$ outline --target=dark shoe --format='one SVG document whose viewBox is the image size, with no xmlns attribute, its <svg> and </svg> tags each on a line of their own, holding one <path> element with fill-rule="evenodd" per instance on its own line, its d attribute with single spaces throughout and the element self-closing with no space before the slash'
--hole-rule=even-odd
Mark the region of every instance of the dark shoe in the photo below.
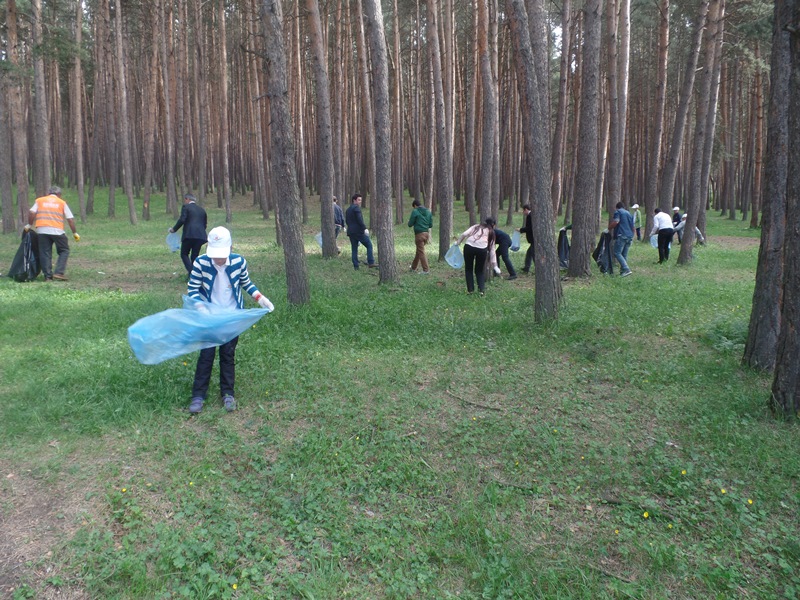
<svg viewBox="0 0 800 600">
<path fill-rule="evenodd" d="M 53 276 L 54 281 L 55 280 L 62 281 L 68 281 L 68 279 L 65 275 L 56 273 Z"/>
<path fill-rule="evenodd" d="M 507 278 L 508 281 L 516 280 L 517 279 L 517 275 L 512 275 Z"/>
<path fill-rule="evenodd" d="M 228 412 L 234 411 L 237 407 L 235 399 L 232 395 L 225 395 L 222 400 L 224 408 Z"/>
<path fill-rule="evenodd" d="M 374 263 L 368 265 L 368 268 L 378 268 L 379 265 Z"/>
<path fill-rule="evenodd" d="M 526 274 L 530 274 L 529 273 L 530 270 L 528 268 L 525 268 L 521 269 L 521 272 Z"/>
<path fill-rule="evenodd" d="M 189 406 L 189 410 L 190 414 L 198 414 L 202 411 L 204 400 L 200 396 L 192 398 Z"/>
</svg>

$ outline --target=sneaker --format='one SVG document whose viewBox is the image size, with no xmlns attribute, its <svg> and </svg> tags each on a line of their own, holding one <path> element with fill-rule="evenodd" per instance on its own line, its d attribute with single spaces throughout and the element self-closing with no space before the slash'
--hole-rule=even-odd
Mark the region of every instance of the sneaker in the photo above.
<svg viewBox="0 0 800 600">
<path fill-rule="evenodd" d="M 65 275 L 56 273 L 53 276 L 54 281 L 55 280 L 62 281 L 68 281 L 68 279 Z"/>
<path fill-rule="evenodd" d="M 430 271 L 429 270 L 427 271 L 422 271 L 418 274 L 425 275 L 430 275 Z"/>
<path fill-rule="evenodd" d="M 378 268 L 379 265 L 375 263 L 368 265 L 368 268 Z"/>
<path fill-rule="evenodd" d="M 225 395 L 222 400 L 224 408 L 228 412 L 234 411 L 237 407 L 235 399 L 232 395 Z"/>
<path fill-rule="evenodd" d="M 197 414 L 201 412 L 203 407 L 204 399 L 199 397 L 192 398 L 189 406 L 189 410 L 190 414 Z"/>
<path fill-rule="evenodd" d="M 516 280 L 517 279 L 517 275 L 512 275 L 507 278 L 508 281 Z"/>
<path fill-rule="evenodd" d="M 628 270 L 621 273 L 621 277 L 626 277 L 632 274 L 632 271 L 630 270 Z"/>
</svg>

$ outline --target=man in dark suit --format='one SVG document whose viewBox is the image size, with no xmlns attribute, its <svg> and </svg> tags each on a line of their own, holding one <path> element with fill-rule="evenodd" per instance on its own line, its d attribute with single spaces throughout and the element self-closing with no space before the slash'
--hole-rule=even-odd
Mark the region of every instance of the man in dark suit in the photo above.
<svg viewBox="0 0 800 600">
<path fill-rule="evenodd" d="M 369 232 L 363 219 L 363 215 L 361 210 L 362 196 L 357 193 L 352 196 L 351 203 L 345 213 L 345 217 L 347 234 L 351 242 L 351 252 L 352 262 L 355 270 L 359 270 L 358 249 L 359 243 L 365 246 L 367 253 L 368 268 L 377 268 L 378 266 L 374 261 L 372 244 L 369 236 Z"/>
<path fill-rule="evenodd" d="M 183 227 L 180 255 L 188 275 L 192 273 L 192 266 L 199 254 L 202 247 L 207 242 L 207 215 L 205 210 L 196 203 L 196 199 L 192 194 L 186 193 L 184 197 L 180 216 L 175 225 L 167 231 L 173 233 Z"/>
<path fill-rule="evenodd" d="M 519 229 L 520 233 L 525 233 L 527 241 L 530 245 L 526 253 L 524 266 L 522 272 L 528 274 L 535 260 L 535 247 L 532 223 L 532 212 L 529 203 L 522 206 L 525 220 L 525 226 Z"/>
</svg>

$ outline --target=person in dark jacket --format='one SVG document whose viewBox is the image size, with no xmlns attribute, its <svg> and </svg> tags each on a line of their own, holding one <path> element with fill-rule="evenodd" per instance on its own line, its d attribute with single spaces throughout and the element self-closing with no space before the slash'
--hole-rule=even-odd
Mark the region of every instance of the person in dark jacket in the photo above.
<svg viewBox="0 0 800 600">
<path fill-rule="evenodd" d="M 192 194 L 186 193 L 184 197 L 180 216 L 174 226 L 167 231 L 173 233 L 183 227 L 180 255 L 188 275 L 192 274 L 192 265 L 199 255 L 202 247 L 207 242 L 207 215 L 205 210 L 196 203 L 196 199 Z"/>
<path fill-rule="evenodd" d="M 425 246 L 430 242 L 430 231 L 432 227 L 432 212 L 420 203 L 416 198 L 412 203 L 413 208 L 408 222 L 408 226 L 413 228 L 415 236 L 415 244 L 416 252 L 410 268 L 410 272 L 416 272 L 417 266 L 421 266 L 422 270 L 422 274 L 429 274 L 429 266 L 425 251 Z"/>
<path fill-rule="evenodd" d="M 334 195 L 333 200 L 334 219 L 335 229 L 335 237 L 337 238 L 340 233 L 345 227 L 345 222 L 344 213 L 341 207 L 339 206 L 337 198 Z"/>
<path fill-rule="evenodd" d="M 524 266 L 521 272 L 529 273 L 532 265 L 535 260 L 535 248 L 532 224 L 532 212 L 529 204 L 525 204 L 522 208 L 525 219 L 525 226 L 519 229 L 520 233 L 525 233 L 527 241 L 530 245 L 526 253 Z"/>
<path fill-rule="evenodd" d="M 511 237 L 503 231 L 495 227 L 494 232 L 495 232 L 496 256 L 498 265 L 501 259 L 506 266 L 508 273 L 508 280 L 515 280 L 517 277 L 514 267 L 510 260 L 508 252 L 512 244 Z M 495 274 L 499 275 L 499 267 L 495 266 Z"/>
<path fill-rule="evenodd" d="M 367 251 L 367 262 L 369 268 L 375 268 L 379 266 L 374 263 L 373 249 L 368 230 L 364 222 L 361 208 L 362 196 L 356 192 L 351 199 L 351 204 L 346 211 L 345 216 L 348 237 L 350 237 L 352 260 L 355 271 L 359 269 L 358 250 L 359 243 L 363 245 Z"/>
</svg>

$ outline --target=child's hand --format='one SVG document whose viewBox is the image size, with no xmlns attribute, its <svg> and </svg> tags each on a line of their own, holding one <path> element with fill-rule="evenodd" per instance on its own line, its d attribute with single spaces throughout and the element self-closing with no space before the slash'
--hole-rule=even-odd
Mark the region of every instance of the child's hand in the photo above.
<svg viewBox="0 0 800 600">
<path fill-rule="evenodd" d="M 274 306 L 269 299 L 259 292 L 255 298 L 255 299 L 262 308 L 267 308 L 270 312 L 274 311 Z"/>
</svg>

